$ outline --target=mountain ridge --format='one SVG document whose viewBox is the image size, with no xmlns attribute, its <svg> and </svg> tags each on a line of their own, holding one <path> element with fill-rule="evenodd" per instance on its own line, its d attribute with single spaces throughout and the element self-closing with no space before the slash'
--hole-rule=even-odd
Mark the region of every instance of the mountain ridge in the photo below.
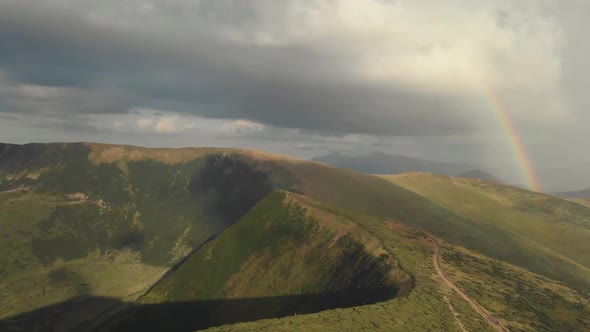
<svg viewBox="0 0 590 332">
<path fill-rule="evenodd" d="M 431 161 L 400 155 L 390 154 L 382 152 L 375 152 L 366 156 L 349 156 L 335 152 L 325 155 L 315 157 L 310 160 L 326 163 L 334 166 L 372 174 L 396 174 L 408 172 L 427 172 L 454 176 L 471 170 L 477 168 L 476 166 L 464 163 L 454 163 Z"/>
</svg>

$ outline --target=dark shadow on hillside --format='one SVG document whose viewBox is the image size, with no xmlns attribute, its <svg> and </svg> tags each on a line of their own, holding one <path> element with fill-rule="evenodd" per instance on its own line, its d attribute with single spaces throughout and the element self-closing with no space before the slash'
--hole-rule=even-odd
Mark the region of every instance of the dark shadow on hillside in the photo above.
<svg viewBox="0 0 590 332">
<path fill-rule="evenodd" d="M 213 198 L 210 208 L 212 212 L 221 216 L 230 224 L 236 221 L 273 190 L 270 184 L 269 174 L 254 169 L 246 163 L 234 157 L 226 155 L 212 155 L 206 157 L 202 169 L 193 176 L 187 188 L 192 195 L 211 195 Z"/>
<path fill-rule="evenodd" d="M 73 299 L 52 305 L 15 316 L 6 318 L 0 321 L 0 331 L 4 332 L 15 331 L 32 332 L 83 331 L 90 331 L 88 322 L 89 322 L 102 312 L 125 304 L 116 299 L 101 297 L 81 296 Z"/>
<path fill-rule="evenodd" d="M 118 300 L 99 297 L 88 297 L 75 299 L 16 316 L 0 321 L 0 331 L 41 331 L 45 332 L 64 331 L 193 331 L 221 325 L 270 318 L 277 318 L 300 314 L 313 313 L 329 309 L 351 307 L 381 302 L 395 297 L 398 293 L 397 288 L 372 288 L 368 289 L 348 289 L 334 292 L 306 295 L 298 295 L 258 298 L 210 300 L 206 301 L 165 303 L 144 305 L 138 304 L 127 306 Z M 87 317 L 90 311 L 83 308 L 102 306 L 98 314 L 118 307 L 120 312 L 104 322 L 102 317 Z"/>
</svg>

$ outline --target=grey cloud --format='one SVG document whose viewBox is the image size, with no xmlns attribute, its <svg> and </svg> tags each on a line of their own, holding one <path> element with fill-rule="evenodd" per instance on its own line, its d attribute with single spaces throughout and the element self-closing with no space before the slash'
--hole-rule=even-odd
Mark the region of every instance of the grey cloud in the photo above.
<svg viewBox="0 0 590 332">
<path fill-rule="evenodd" d="M 440 135 L 481 129 L 469 111 L 471 102 L 439 96 L 393 84 L 381 85 L 356 78 L 346 71 L 347 62 L 337 63 L 324 53 L 302 45 L 254 46 L 215 40 L 215 36 L 197 31 L 188 39 L 168 40 L 159 35 L 142 34 L 116 27 L 96 26 L 78 17 L 35 5 L 17 5 L 10 1 L 0 6 L 0 44 L 11 46 L 0 53 L 0 67 L 12 82 L 50 86 L 73 87 L 85 90 L 86 102 L 70 102 L 66 96 L 48 107 L 76 113 L 125 112 L 132 106 L 143 106 L 182 111 L 214 118 L 245 118 L 277 126 L 346 133 Z M 202 8 L 205 22 L 209 15 L 217 16 L 210 19 L 219 24 L 233 23 L 234 16 L 220 17 L 222 3 L 207 2 Z M 11 111 L 39 111 L 38 103 L 14 100 L 3 107 Z M 241 5 L 235 12 L 245 16 L 238 24 L 254 24 L 256 17 Z"/>
</svg>

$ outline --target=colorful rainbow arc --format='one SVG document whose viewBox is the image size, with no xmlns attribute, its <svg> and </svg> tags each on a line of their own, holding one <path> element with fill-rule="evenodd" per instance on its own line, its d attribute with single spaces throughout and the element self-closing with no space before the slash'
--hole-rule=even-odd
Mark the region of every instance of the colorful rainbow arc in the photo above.
<svg viewBox="0 0 590 332">
<path fill-rule="evenodd" d="M 522 142 L 522 141 L 509 115 L 503 106 L 499 97 L 489 85 L 486 85 L 486 96 L 494 113 L 498 119 L 501 126 L 508 138 L 509 142 L 517 160 L 522 173 L 527 182 L 527 186 L 533 191 L 542 192 L 542 188 L 536 174 L 535 170 Z"/>
</svg>

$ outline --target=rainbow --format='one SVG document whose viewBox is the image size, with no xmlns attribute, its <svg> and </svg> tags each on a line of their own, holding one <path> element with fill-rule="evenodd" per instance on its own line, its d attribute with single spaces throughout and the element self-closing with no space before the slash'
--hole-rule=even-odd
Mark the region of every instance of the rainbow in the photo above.
<svg viewBox="0 0 590 332">
<path fill-rule="evenodd" d="M 503 105 L 499 97 L 490 86 L 486 86 L 486 96 L 493 112 L 497 118 L 503 130 L 507 136 L 512 149 L 514 153 L 522 173 L 526 181 L 528 188 L 533 191 L 542 192 L 542 188 L 538 179 L 536 172 L 521 140 L 510 116 Z"/>
</svg>

